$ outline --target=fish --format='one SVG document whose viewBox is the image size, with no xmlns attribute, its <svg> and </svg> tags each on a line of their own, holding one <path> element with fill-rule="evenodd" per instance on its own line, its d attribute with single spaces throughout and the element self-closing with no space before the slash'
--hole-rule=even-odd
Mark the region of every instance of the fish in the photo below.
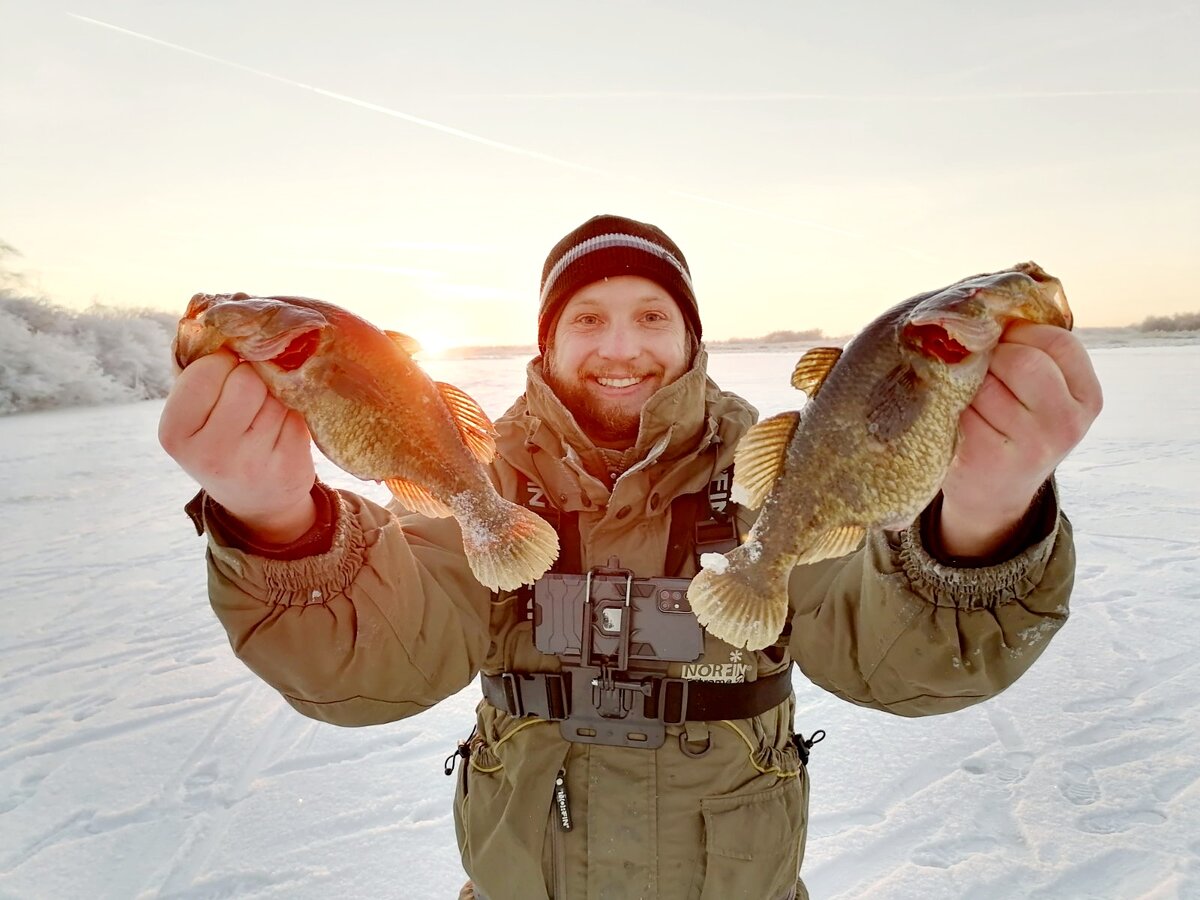
<svg viewBox="0 0 1200 900">
<path fill-rule="evenodd" d="M 171 353 L 179 370 L 200 357 L 226 347 L 252 366 L 278 401 L 302 415 L 318 448 L 333 463 L 360 480 L 382 482 L 405 509 L 432 517 L 454 516 L 461 528 L 465 554 L 475 578 L 489 589 L 513 589 L 531 583 L 547 571 L 559 553 L 556 530 L 538 515 L 499 496 L 485 468 L 496 452 L 494 425 L 476 402 L 457 386 L 433 381 L 412 358 L 419 343 L 398 332 L 382 330 L 336 304 L 303 297 L 199 293 L 193 296 L 178 326 Z"/>
<path fill-rule="evenodd" d="M 761 511 L 742 544 L 725 554 L 705 554 L 687 592 L 692 611 L 711 634 L 737 647 L 758 650 L 779 639 L 788 609 L 788 580 L 793 567 L 853 553 L 872 529 L 895 530 L 909 526 L 936 496 L 947 474 L 956 447 L 959 418 L 984 382 L 993 351 L 1009 321 L 1026 320 L 1070 329 L 1074 321 L 1060 281 L 1031 261 L 1004 270 L 968 277 L 946 287 L 916 295 L 888 309 L 855 335 L 844 347 L 816 347 L 803 354 L 792 372 L 791 384 L 809 396 L 802 408 L 768 417 L 750 428 L 735 447 L 732 500 Z"/>
</svg>

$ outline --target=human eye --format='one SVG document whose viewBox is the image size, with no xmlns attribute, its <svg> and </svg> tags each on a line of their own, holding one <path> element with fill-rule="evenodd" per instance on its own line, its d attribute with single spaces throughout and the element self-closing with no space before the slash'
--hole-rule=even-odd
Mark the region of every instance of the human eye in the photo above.
<svg viewBox="0 0 1200 900">
<path fill-rule="evenodd" d="M 589 327 L 599 324 L 600 320 L 599 316 L 594 313 L 581 313 L 575 317 L 575 323 L 580 326 Z"/>
</svg>

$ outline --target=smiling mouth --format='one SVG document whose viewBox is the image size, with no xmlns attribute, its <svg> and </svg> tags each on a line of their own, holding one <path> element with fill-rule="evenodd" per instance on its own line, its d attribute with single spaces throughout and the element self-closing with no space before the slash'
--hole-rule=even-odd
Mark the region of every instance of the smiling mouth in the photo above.
<svg viewBox="0 0 1200 900">
<path fill-rule="evenodd" d="M 602 386 L 612 388 L 624 388 L 631 387 L 640 383 L 645 379 L 642 377 L 625 377 L 621 378 L 597 377 L 595 380 Z"/>
</svg>

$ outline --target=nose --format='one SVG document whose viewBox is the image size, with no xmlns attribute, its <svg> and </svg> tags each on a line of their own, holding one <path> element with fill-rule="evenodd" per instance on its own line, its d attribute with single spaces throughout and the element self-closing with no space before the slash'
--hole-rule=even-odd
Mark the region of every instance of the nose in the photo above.
<svg viewBox="0 0 1200 900">
<path fill-rule="evenodd" d="M 596 351 L 601 358 L 618 360 L 631 359 L 640 353 L 634 326 L 620 321 L 611 323 L 605 328 Z"/>
</svg>

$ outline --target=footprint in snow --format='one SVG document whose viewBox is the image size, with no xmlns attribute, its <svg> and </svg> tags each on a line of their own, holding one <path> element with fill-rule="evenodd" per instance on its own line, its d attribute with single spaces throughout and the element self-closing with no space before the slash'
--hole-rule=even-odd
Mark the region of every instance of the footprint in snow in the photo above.
<svg viewBox="0 0 1200 900">
<path fill-rule="evenodd" d="M 1073 804 L 1081 806 L 1093 804 L 1100 799 L 1101 791 L 1093 772 L 1088 766 L 1076 763 L 1068 763 L 1064 765 L 1058 781 L 1058 787 L 1063 796 Z"/>
<path fill-rule="evenodd" d="M 1150 809 L 1136 809 L 1132 810 L 1117 810 L 1097 813 L 1081 818 L 1077 824 L 1081 831 L 1096 834 L 1115 834 L 1124 832 L 1139 825 L 1162 825 L 1168 817 L 1157 811 Z"/>
<path fill-rule="evenodd" d="M 1025 751 L 1010 751 L 999 757 L 967 760 L 962 765 L 963 769 L 973 775 L 991 774 L 997 781 L 1009 785 L 1015 784 L 1023 780 L 1028 773 L 1035 758 L 1033 754 Z"/>
</svg>

